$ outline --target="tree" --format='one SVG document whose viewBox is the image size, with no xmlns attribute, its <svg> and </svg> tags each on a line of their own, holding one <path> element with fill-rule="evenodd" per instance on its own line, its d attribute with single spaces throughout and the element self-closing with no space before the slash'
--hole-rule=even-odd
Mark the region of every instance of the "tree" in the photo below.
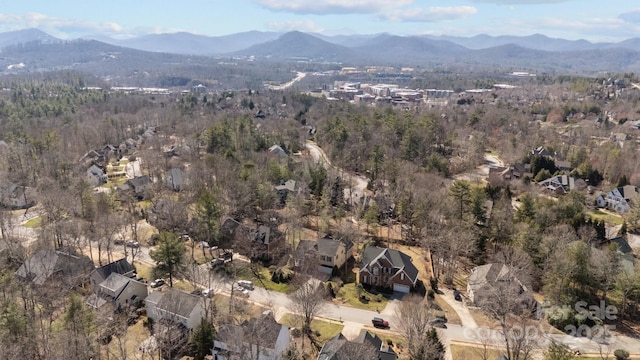
<svg viewBox="0 0 640 360">
<path fill-rule="evenodd" d="M 195 360 L 204 360 L 206 356 L 210 354 L 211 349 L 215 336 L 215 330 L 212 324 L 204 318 L 203 318 L 197 328 L 196 327 L 191 335 L 191 344 L 193 347 L 195 353 L 194 356 Z"/>
<path fill-rule="evenodd" d="M 91 310 L 87 309 L 81 297 L 72 294 L 69 298 L 69 303 L 63 319 L 63 331 L 67 334 L 63 338 L 69 341 L 64 348 L 65 358 L 72 359 L 88 359 L 93 357 L 94 353 L 94 349 L 91 337 L 94 327 L 93 314 Z"/>
<path fill-rule="evenodd" d="M 432 316 L 431 310 L 427 300 L 417 295 L 410 295 L 404 299 L 398 308 L 395 317 L 395 322 L 399 332 L 405 340 L 409 357 L 415 360 L 422 360 L 443 359 L 444 355 L 444 350 L 436 335 L 431 332 L 433 328 L 430 323 Z"/>
<path fill-rule="evenodd" d="M 196 206 L 196 215 L 197 226 L 199 231 L 209 245 L 213 245 L 213 240 L 217 239 L 219 228 L 219 223 L 222 210 L 214 193 L 209 190 L 204 190 L 197 199 Z M 204 255 L 204 247 L 202 247 L 203 251 L 203 257 Z"/>
<path fill-rule="evenodd" d="M 449 194 L 453 197 L 456 202 L 459 209 L 459 219 L 462 220 L 464 213 L 465 208 L 470 201 L 470 185 L 467 181 L 461 180 L 456 180 L 449 189 Z"/>
<path fill-rule="evenodd" d="M 169 277 L 169 284 L 172 288 L 173 277 L 183 269 L 185 264 L 185 254 L 186 250 L 183 241 L 173 233 L 163 231 L 159 235 L 156 249 L 150 250 L 149 255 L 156 263 L 156 269 L 164 273 L 167 273 Z"/>
<path fill-rule="evenodd" d="M 566 345 L 552 341 L 552 342 L 544 353 L 544 360 L 570 360 L 574 359 L 574 354 Z"/>
<path fill-rule="evenodd" d="M 312 280 L 305 283 L 299 287 L 297 291 L 289 295 L 289 298 L 292 310 L 303 317 L 303 327 L 302 325 L 303 336 L 307 336 L 311 341 L 311 322 L 316 315 L 327 306 L 326 292 L 321 283 Z"/>
</svg>

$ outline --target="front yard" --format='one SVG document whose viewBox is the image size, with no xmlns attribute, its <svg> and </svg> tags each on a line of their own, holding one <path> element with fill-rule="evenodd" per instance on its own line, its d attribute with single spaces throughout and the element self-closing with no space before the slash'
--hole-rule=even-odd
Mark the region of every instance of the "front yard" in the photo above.
<svg viewBox="0 0 640 360">
<path fill-rule="evenodd" d="M 343 330 L 344 326 L 341 324 L 325 321 L 314 319 L 311 323 L 311 329 L 315 332 L 317 341 L 322 344 L 338 334 Z M 286 314 L 280 319 L 280 323 L 290 327 L 301 328 L 303 324 L 303 319 L 301 316 L 290 314 Z"/>
<path fill-rule="evenodd" d="M 388 299 L 381 294 L 373 294 L 363 289 L 359 290 L 355 283 L 349 283 L 351 284 L 346 284 L 340 288 L 339 292 L 336 294 L 336 298 L 340 300 L 345 304 L 356 308 L 374 311 L 381 311 L 387 306 Z"/>
</svg>

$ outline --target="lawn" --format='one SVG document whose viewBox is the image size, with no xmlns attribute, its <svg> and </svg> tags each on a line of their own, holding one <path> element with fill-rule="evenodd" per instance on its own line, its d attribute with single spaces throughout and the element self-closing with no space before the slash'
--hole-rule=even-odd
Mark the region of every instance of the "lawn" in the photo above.
<svg viewBox="0 0 640 360">
<path fill-rule="evenodd" d="M 350 283 L 351 284 L 346 284 L 338 291 L 337 297 L 343 301 L 348 305 L 356 308 L 373 311 L 378 310 L 382 310 L 387 306 L 388 299 L 380 294 L 375 295 L 370 293 L 363 289 L 361 294 L 365 296 L 368 300 L 363 302 L 358 295 L 356 284 Z"/>
<path fill-rule="evenodd" d="M 452 324 L 461 325 L 461 321 L 457 313 L 440 295 L 436 295 L 435 298 L 435 302 L 440 306 L 442 310 L 445 314 L 448 323 Z"/>
<path fill-rule="evenodd" d="M 480 345 L 465 345 L 454 343 L 453 342 L 450 346 L 451 355 L 453 360 L 481 360 L 485 357 L 482 356 L 484 351 L 483 347 Z M 487 359 L 497 359 L 503 353 L 497 349 L 489 347 L 487 350 Z"/>
<path fill-rule="evenodd" d="M 311 329 L 318 334 L 318 341 L 323 344 L 327 341 L 341 332 L 344 326 L 341 324 L 325 321 L 313 319 L 311 323 Z M 290 327 L 294 327 L 301 328 L 303 321 L 303 317 L 291 314 L 286 314 L 280 319 L 280 323 Z"/>
<path fill-rule="evenodd" d="M 277 283 L 271 280 L 271 274 L 268 268 L 266 268 L 258 264 L 253 264 L 256 268 L 256 274 L 251 269 L 250 264 L 239 261 L 234 261 L 233 263 L 236 268 L 236 279 L 249 280 L 253 282 L 255 286 L 263 287 L 265 289 L 279 292 L 287 294 L 293 289 L 288 283 Z"/>
<path fill-rule="evenodd" d="M 615 225 L 619 225 L 623 224 L 624 220 L 621 216 L 620 216 L 599 210 L 592 210 L 587 212 L 587 215 L 591 217 L 592 219 L 597 220 L 604 220 L 605 222 L 606 223 Z"/>
<path fill-rule="evenodd" d="M 42 218 L 39 216 L 32 218 L 25 222 L 23 226 L 29 228 L 35 228 L 40 227 L 40 226 L 42 222 Z"/>
<path fill-rule="evenodd" d="M 127 354 L 128 357 L 138 358 L 143 355 L 139 348 L 141 343 L 147 339 L 151 335 L 148 329 L 143 326 L 143 317 L 138 320 L 134 325 L 128 327 L 126 335 L 121 339 L 114 337 L 107 347 L 106 354 L 107 358 L 120 358 L 123 354 Z"/>
</svg>

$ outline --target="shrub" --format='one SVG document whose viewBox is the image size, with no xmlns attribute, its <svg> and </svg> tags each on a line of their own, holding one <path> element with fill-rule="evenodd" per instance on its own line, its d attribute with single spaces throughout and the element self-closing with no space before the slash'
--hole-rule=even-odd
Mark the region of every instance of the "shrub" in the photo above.
<svg viewBox="0 0 640 360">
<path fill-rule="evenodd" d="M 432 300 L 435 299 L 435 294 L 434 290 L 430 289 L 429 291 L 428 289 L 427 297 Z"/>
<path fill-rule="evenodd" d="M 627 351 L 622 349 L 618 349 L 614 351 L 614 355 L 616 359 L 617 360 L 622 360 L 629 359 L 630 355 L 631 354 Z"/>
</svg>

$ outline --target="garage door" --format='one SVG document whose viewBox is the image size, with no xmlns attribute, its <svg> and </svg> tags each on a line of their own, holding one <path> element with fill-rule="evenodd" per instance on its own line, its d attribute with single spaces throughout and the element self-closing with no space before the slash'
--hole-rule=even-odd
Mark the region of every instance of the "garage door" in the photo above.
<svg viewBox="0 0 640 360">
<path fill-rule="evenodd" d="M 409 293 L 410 291 L 410 287 L 405 285 L 398 284 L 394 284 L 393 289 L 395 291 L 405 293 Z"/>
</svg>

